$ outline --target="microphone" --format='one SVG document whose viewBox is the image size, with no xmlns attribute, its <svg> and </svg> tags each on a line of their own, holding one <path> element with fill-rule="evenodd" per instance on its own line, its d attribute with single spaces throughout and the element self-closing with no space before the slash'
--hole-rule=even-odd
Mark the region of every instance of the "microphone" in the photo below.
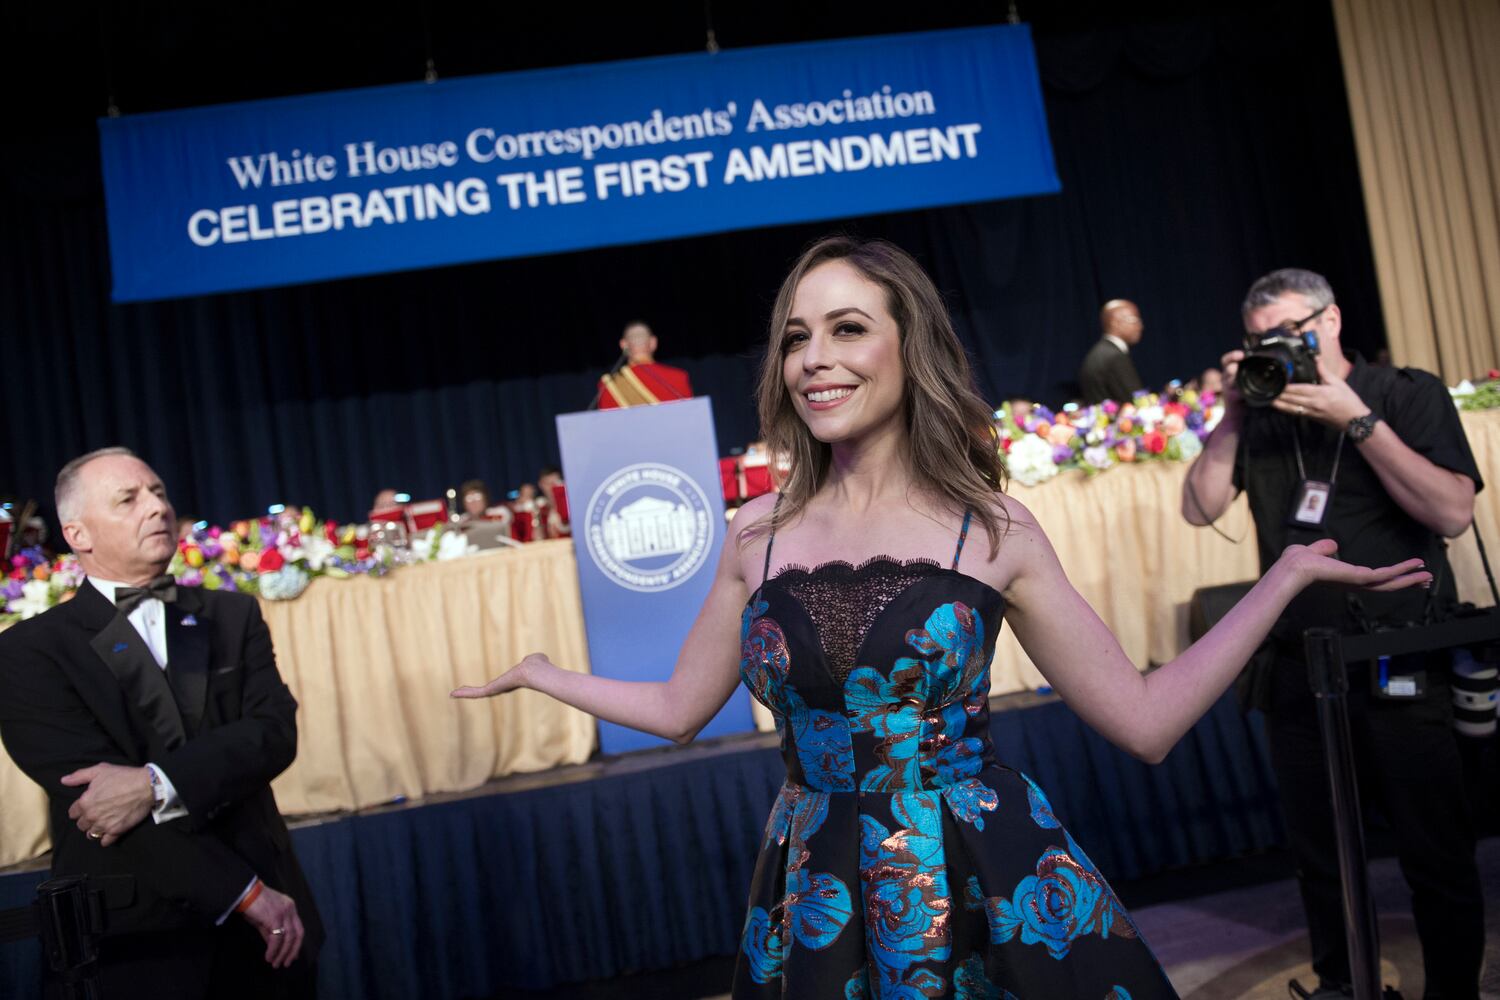
<svg viewBox="0 0 1500 1000">
<path fill-rule="evenodd" d="M 586 409 L 590 411 L 597 409 L 602 397 L 604 379 L 614 376 L 627 363 L 629 356 L 627 351 L 623 350 L 613 365 L 605 375 L 599 379 L 599 384 L 591 402 Z"/>
</svg>

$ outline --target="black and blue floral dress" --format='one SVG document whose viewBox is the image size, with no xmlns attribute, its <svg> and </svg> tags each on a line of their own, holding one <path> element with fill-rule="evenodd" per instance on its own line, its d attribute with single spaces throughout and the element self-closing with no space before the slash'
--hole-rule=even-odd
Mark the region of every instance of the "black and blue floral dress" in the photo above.
<svg viewBox="0 0 1500 1000">
<path fill-rule="evenodd" d="M 1023 1000 L 1130 1000 L 1177 996 L 1159 965 L 1101 874 L 1057 820 L 1042 792 L 1029 778 L 996 762 L 989 736 L 989 667 L 1005 603 L 998 591 L 957 571 L 963 536 L 951 567 L 878 558 L 856 568 L 844 562 L 783 570 L 754 593 L 743 616 L 741 673 L 746 686 L 775 716 L 788 773 L 767 825 L 735 973 L 734 997 L 841 998 L 1019 998 Z"/>
</svg>

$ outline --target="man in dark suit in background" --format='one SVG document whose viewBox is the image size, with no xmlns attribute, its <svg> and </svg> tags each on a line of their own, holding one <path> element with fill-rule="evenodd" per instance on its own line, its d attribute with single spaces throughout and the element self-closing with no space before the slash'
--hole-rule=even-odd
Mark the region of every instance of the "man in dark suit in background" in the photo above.
<svg viewBox="0 0 1500 1000">
<path fill-rule="evenodd" d="M 48 792 L 54 875 L 85 875 L 113 886 L 100 956 L 106 998 L 307 997 L 315 992 L 313 959 L 323 937 L 318 915 L 268 783 L 296 757 L 295 701 L 276 671 L 271 639 L 253 597 L 174 586 L 164 573 L 176 547 L 174 513 L 161 481 L 146 463 L 120 447 L 75 458 L 57 476 L 57 509 L 65 537 L 88 576 L 72 600 L 0 634 L 0 737 L 15 762 Z"/>
<path fill-rule="evenodd" d="M 1144 386 L 1129 355 L 1130 348 L 1141 342 L 1143 324 L 1137 306 L 1127 300 L 1117 299 L 1106 302 L 1099 313 L 1103 336 L 1087 354 L 1080 369 L 1079 382 L 1083 402 L 1090 405 L 1106 400 L 1127 401 Z"/>
</svg>

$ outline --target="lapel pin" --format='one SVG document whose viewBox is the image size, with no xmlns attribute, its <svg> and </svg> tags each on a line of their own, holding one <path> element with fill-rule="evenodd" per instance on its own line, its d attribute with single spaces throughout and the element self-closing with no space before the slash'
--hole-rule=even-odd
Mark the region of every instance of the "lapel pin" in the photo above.
<svg viewBox="0 0 1500 1000">
<path fill-rule="evenodd" d="M 113 647 L 112 651 L 116 653 L 124 651 L 128 649 L 128 644 L 124 642 L 117 642 Z"/>
<path fill-rule="evenodd" d="M 191 614 L 187 614 L 182 618 L 181 623 L 183 627 L 192 627 L 198 624 L 195 616 Z"/>
</svg>

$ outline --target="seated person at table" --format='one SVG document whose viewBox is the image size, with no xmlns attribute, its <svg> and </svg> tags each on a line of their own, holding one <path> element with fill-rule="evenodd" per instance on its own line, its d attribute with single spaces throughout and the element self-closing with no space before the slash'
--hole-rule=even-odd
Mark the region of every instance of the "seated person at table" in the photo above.
<svg viewBox="0 0 1500 1000">
<path fill-rule="evenodd" d="M 645 322 L 635 321 L 626 326 L 619 344 L 627 362 L 617 373 L 602 375 L 599 385 L 599 409 L 607 409 L 652 404 L 690 398 L 692 390 L 687 373 L 681 369 L 656 363 L 654 356 L 658 346 L 657 338 Z"/>
<path fill-rule="evenodd" d="M 1079 383 L 1083 403 L 1091 405 L 1107 400 L 1130 401 L 1135 392 L 1143 388 L 1143 383 L 1130 357 L 1130 349 L 1141 342 L 1143 326 L 1139 311 L 1134 303 L 1121 299 L 1106 302 L 1100 313 L 1102 335 L 1086 355 L 1079 373 Z"/>
<path fill-rule="evenodd" d="M 87 576 L 75 598 L 0 634 L 0 737 L 15 763 L 48 794 L 53 876 L 85 875 L 117 899 L 99 948 L 102 996 L 110 998 L 302 997 L 315 993 L 313 958 L 323 937 L 318 915 L 269 785 L 297 754 L 296 702 L 278 674 L 270 635 L 253 596 L 177 585 L 165 573 L 176 551 L 175 517 L 163 483 L 148 465 L 124 448 L 107 448 L 66 464 L 57 477 L 56 504 L 64 535 Z"/>
<path fill-rule="evenodd" d="M 566 537 L 571 534 L 570 526 L 564 515 L 566 499 L 562 474 L 557 467 L 548 465 L 542 468 L 539 473 L 538 484 L 541 500 L 545 506 L 545 537 L 551 538 Z M 562 494 L 561 501 L 558 494 Z"/>
<path fill-rule="evenodd" d="M 385 488 L 378 491 L 372 503 L 368 516 L 372 517 L 378 513 L 395 509 L 401 506 L 397 499 L 398 491 L 391 488 Z"/>
<path fill-rule="evenodd" d="M 488 489 L 482 480 L 472 479 L 463 483 L 458 491 L 462 507 L 461 521 L 484 520 L 487 510 L 492 506 Z"/>
</svg>

